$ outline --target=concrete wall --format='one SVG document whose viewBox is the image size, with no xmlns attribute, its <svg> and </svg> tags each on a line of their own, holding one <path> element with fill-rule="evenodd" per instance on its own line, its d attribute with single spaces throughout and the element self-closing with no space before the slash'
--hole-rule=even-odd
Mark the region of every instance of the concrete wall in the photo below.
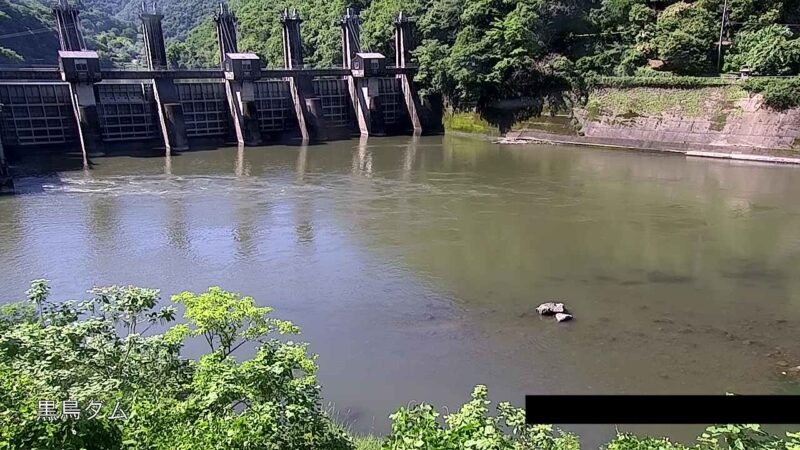
<svg viewBox="0 0 800 450">
<path fill-rule="evenodd" d="M 723 88 L 677 89 L 634 88 L 630 89 L 601 89 L 592 94 L 586 108 L 574 112 L 580 126 L 578 133 L 587 141 L 602 144 L 638 148 L 677 150 L 719 151 L 745 153 L 763 153 L 772 151 L 793 153 L 800 150 L 800 109 L 778 112 L 765 107 L 760 96 L 746 93 L 738 87 Z"/>
</svg>

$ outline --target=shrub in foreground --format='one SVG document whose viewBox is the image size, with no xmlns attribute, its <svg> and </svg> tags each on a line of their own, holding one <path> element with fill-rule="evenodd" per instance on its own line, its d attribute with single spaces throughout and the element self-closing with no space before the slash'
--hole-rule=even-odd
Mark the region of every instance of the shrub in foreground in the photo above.
<svg viewBox="0 0 800 450">
<path fill-rule="evenodd" d="M 199 295 L 184 293 L 172 298 L 185 306 L 185 323 L 169 328 L 165 333 L 147 333 L 152 326 L 169 324 L 175 320 L 175 307 L 169 306 L 157 309 L 160 294 L 156 290 L 131 287 L 93 288 L 89 301 L 50 303 L 47 283 L 41 279 L 32 285 L 27 304 L 4 307 L 0 318 L 0 450 L 75 449 L 176 449 L 180 450 L 243 449 L 291 450 L 308 449 L 352 450 L 352 440 L 322 412 L 314 358 L 307 354 L 306 345 L 275 338 L 275 334 L 292 335 L 300 330 L 291 323 L 270 317 L 271 309 L 256 306 L 252 298 L 213 288 Z M 108 409 L 99 417 L 91 418 L 85 409 L 79 418 L 40 420 L 42 399 L 60 405 L 63 400 L 75 401 L 83 408 L 90 404 L 119 405 L 128 420 L 111 420 Z M 203 338 L 211 350 L 197 361 L 180 357 L 180 349 L 187 338 Z M 256 347 L 255 357 L 239 363 L 233 355 L 246 342 Z"/>
<path fill-rule="evenodd" d="M 446 415 L 443 422 L 439 418 L 439 413 L 430 405 L 424 403 L 408 408 L 401 408 L 389 417 L 393 420 L 391 433 L 387 438 L 383 446 L 384 450 L 415 450 L 419 449 L 454 450 L 462 449 L 509 450 L 577 450 L 581 447 L 576 436 L 560 431 L 555 431 L 551 425 L 526 425 L 524 410 L 514 407 L 508 403 L 497 404 L 498 415 L 494 416 L 489 415 L 489 404 L 487 388 L 479 384 L 473 391 L 471 401 L 462 406 L 459 411 Z"/>
</svg>

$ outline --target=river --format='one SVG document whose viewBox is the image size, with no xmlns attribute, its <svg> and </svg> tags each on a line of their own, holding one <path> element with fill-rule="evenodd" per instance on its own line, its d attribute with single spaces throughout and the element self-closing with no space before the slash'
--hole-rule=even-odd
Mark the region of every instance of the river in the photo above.
<svg viewBox="0 0 800 450">
<path fill-rule="evenodd" d="M 316 145 L 194 151 L 172 156 L 134 155 L 94 158 L 91 171 L 67 166 L 55 155 L 21 161 L 18 195 L 0 197 L 0 281 L 6 301 L 22 299 L 31 278 L 49 278 L 56 298 L 80 298 L 91 285 L 134 284 L 162 289 L 163 297 L 185 290 L 201 291 L 212 285 L 254 296 L 260 304 L 274 306 L 275 316 L 296 322 L 319 359 L 322 391 L 338 417 L 359 432 L 388 432 L 387 414 L 400 405 L 422 400 L 454 408 L 465 401 L 475 383 L 487 384 L 491 398 L 522 404 L 526 393 L 785 393 L 799 390 L 780 373 L 783 366 L 800 362 L 800 168 L 686 158 L 680 156 L 560 146 L 507 146 L 456 136 L 379 138 L 333 142 Z M 551 299 L 565 302 L 576 320 L 560 324 L 536 316 L 534 307 Z M 572 427 L 590 447 L 612 436 L 610 427 Z M 636 431 L 668 432 L 682 439 L 700 428 L 637 427 Z M 187 354 L 198 354 L 201 344 L 189 343 Z"/>
</svg>

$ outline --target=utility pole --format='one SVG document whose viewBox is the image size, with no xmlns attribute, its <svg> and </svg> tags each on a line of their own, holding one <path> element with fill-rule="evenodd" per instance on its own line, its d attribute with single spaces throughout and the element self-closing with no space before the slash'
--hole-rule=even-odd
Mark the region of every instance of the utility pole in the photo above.
<svg viewBox="0 0 800 450">
<path fill-rule="evenodd" d="M 720 31 L 718 45 L 717 68 L 717 72 L 720 72 L 721 69 L 722 55 L 723 35 L 728 21 L 728 12 L 729 0 L 725 0 L 724 3 Z"/>
</svg>

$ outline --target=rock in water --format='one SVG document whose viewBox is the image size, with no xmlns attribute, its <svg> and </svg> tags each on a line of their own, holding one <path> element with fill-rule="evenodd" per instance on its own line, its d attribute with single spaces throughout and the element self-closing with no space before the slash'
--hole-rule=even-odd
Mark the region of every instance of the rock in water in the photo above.
<svg viewBox="0 0 800 450">
<path fill-rule="evenodd" d="M 573 317 L 571 314 L 563 313 L 556 313 L 555 316 L 557 322 L 561 322 L 568 321 L 573 319 Z"/>
<path fill-rule="evenodd" d="M 536 308 L 537 312 L 541 315 L 551 315 L 561 313 L 567 313 L 566 309 L 563 303 L 548 302 L 540 305 Z"/>
</svg>

